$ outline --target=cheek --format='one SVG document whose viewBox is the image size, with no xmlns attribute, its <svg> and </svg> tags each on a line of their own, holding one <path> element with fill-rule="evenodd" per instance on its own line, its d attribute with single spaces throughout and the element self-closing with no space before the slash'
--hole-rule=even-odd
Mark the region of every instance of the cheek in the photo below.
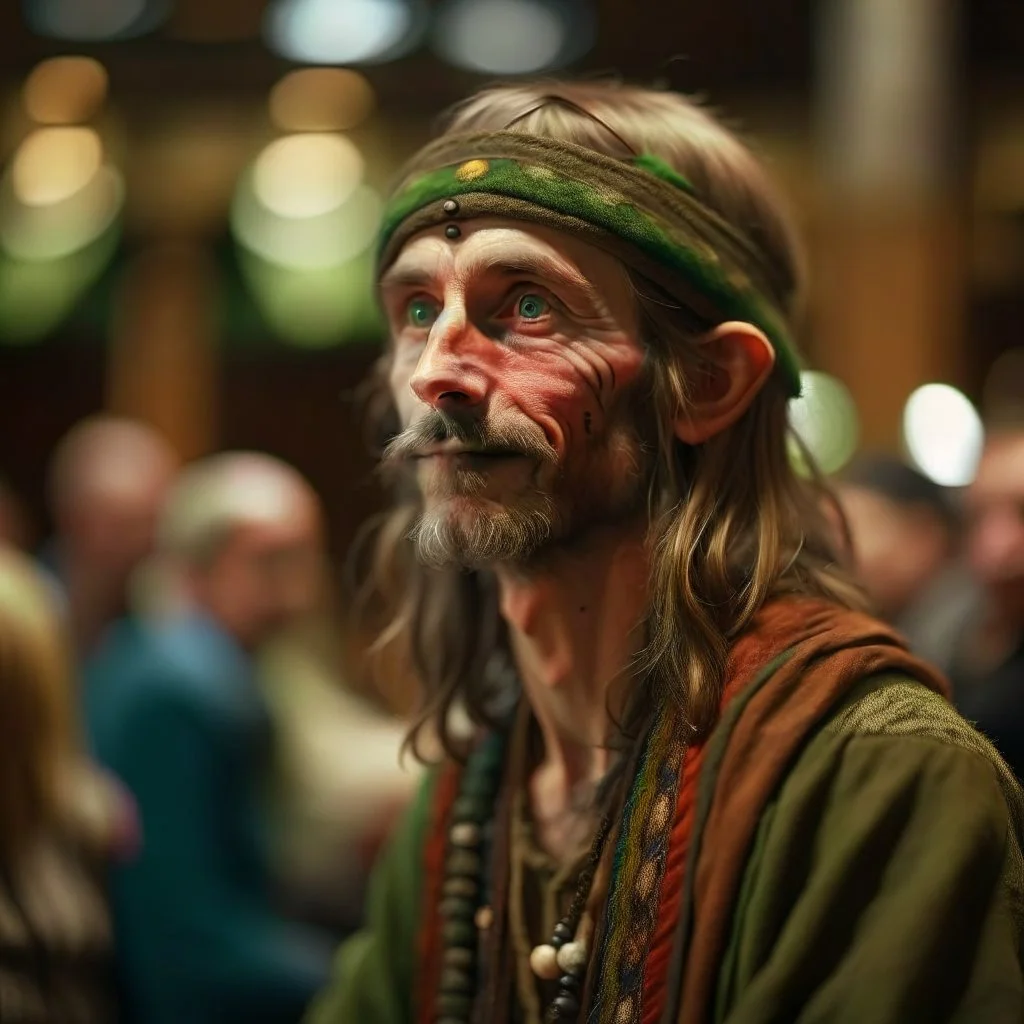
<svg viewBox="0 0 1024 1024">
<path fill-rule="evenodd" d="M 409 360 L 396 357 L 391 366 L 388 376 L 388 389 L 398 414 L 400 423 L 403 428 L 408 426 L 414 417 L 418 401 L 411 387 L 411 383 L 414 367 Z"/>
<path fill-rule="evenodd" d="M 556 448 L 570 446 L 591 436 L 603 434 L 610 417 L 638 378 L 643 364 L 643 352 L 636 344 L 600 345 L 580 343 L 518 353 L 501 369 L 501 389 L 509 401 L 542 426 Z"/>
</svg>

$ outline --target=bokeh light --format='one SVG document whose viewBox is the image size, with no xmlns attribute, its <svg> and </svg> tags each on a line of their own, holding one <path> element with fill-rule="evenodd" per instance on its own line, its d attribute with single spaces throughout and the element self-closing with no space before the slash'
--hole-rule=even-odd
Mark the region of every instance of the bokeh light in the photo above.
<svg viewBox="0 0 1024 1024">
<path fill-rule="evenodd" d="M 8 345 L 21 345 L 38 341 L 55 329 L 71 312 L 82 297 L 101 275 L 116 251 L 119 235 L 112 223 L 100 236 L 73 253 L 53 259 L 28 261 L 0 257 L 0 341 Z"/>
<path fill-rule="evenodd" d="M 848 388 L 839 379 L 818 371 L 806 371 L 801 374 L 802 390 L 800 397 L 792 400 L 789 405 L 789 419 L 791 428 L 806 448 L 821 471 L 827 474 L 837 473 L 856 453 L 859 436 L 859 419 L 855 402 Z M 794 445 L 789 452 L 798 470 L 808 471 L 799 448 Z"/>
<path fill-rule="evenodd" d="M 170 0 L 23 0 L 27 24 L 38 34 L 67 40 L 92 41 L 130 38 L 153 30 L 165 20 L 170 12 Z"/>
<path fill-rule="evenodd" d="M 71 125 L 86 121 L 95 115 L 102 106 L 109 86 L 107 73 L 100 61 L 84 56 L 64 56 L 46 60 L 37 65 L 28 76 L 23 88 L 23 101 L 28 115 L 40 124 Z"/>
<path fill-rule="evenodd" d="M 86 247 L 110 228 L 117 218 L 123 206 L 125 189 L 122 175 L 110 165 L 102 165 L 91 178 L 87 185 L 61 201 L 42 206 L 28 206 L 16 195 L 10 175 L 6 177 L 0 190 L 0 244 L 7 253 L 23 261 L 43 261 L 61 258 Z"/>
<path fill-rule="evenodd" d="M 903 435 L 907 453 L 922 473 L 940 485 L 954 487 L 965 486 L 973 480 L 983 447 L 984 432 L 980 415 L 966 395 L 948 384 L 930 383 L 915 390 L 906 403 L 903 418 Z"/>
<path fill-rule="evenodd" d="M 366 250 L 373 242 L 383 209 L 383 202 L 377 193 L 366 185 L 359 185 L 345 202 L 327 213 L 306 217 L 283 216 L 263 204 L 256 195 L 250 173 L 241 181 L 232 206 L 231 220 L 234 233 L 241 244 L 267 261 L 287 268 L 311 270 L 340 266 Z"/>
<path fill-rule="evenodd" d="M 93 129 L 82 127 L 54 127 L 37 129 L 24 140 L 15 155 L 11 169 L 11 179 L 14 196 L 26 206 L 46 206 L 61 203 L 86 187 L 100 169 L 103 157 L 103 147 L 99 136 Z"/>
<path fill-rule="evenodd" d="M 243 252 L 240 266 L 254 301 L 265 321 L 282 340 L 302 348 L 326 348 L 352 340 L 377 338 L 380 332 L 379 315 L 372 297 L 373 265 L 372 254 L 366 253 L 339 267 L 316 270 L 294 270 L 269 262 L 252 253 Z"/>
<path fill-rule="evenodd" d="M 449 0 L 437 12 L 432 37 L 432 46 L 444 59 L 460 67 L 487 74 L 531 74 L 561 66 L 589 49 L 593 34 L 593 19 L 588 9 L 580 4 L 570 4 L 564 0 Z"/>
<path fill-rule="evenodd" d="M 270 118 L 276 126 L 285 131 L 311 131 L 318 132 L 350 129 L 363 122 L 373 109 L 375 99 L 372 87 L 365 77 L 354 70 L 339 68 L 304 68 L 286 74 L 272 89 L 269 100 Z"/>
<path fill-rule="evenodd" d="M 295 134 L 276 140 L 266 147 L 256 160 L 252 174 L 252 185 L 257 199 L 271 212 L 285 218 L 307 218 L 323 215 L 339 207 L 350 197 L 361 181 L 364 169 L 363 157 L 353 143 L 343 136 L 328 134 Z"/>
<path fill-rule="evenodd" d="M 353 64 L 389 60 L 401 55 L 417 44 L 422 36 L 425 22 L 422 6 L 417 0 L 279 0 L 267 10 L 264 33 L 271 48 L 289 59 L 309 64 Z"/>
</svg>

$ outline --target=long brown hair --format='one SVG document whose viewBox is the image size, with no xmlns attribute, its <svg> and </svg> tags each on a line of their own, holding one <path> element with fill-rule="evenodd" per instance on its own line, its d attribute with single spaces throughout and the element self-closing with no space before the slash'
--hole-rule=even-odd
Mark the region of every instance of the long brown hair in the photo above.
<svg viewBox="0 0 1024 1024">
<path fill-rule="evenodd" d="M 861 593 L 839 567 L 823 505 L 831 499 L 821 478 L 812 468 L 807 478 L 795 472 L 787 445 L 798 444 L 788 429 L 786 387 L 777 370 L 737 424 L 697 448 L 680 444 L 668 426 L 687 401 L 687 384 L 702 367 L 697 335 L 714 324 L 700 322 L 646 280 L 631 271 L 648 357 L 653 405 L 659 427 L 655 469 L 650 490 L 650 597 L 644 626 L 646 645 L 634 669 L 638 682 L 622 727 L 640 727 L 662 699 L 679 700 L 697 735 L 705 734 L 715 722 L 728 649 L 766 600 L 785 593 L 814 594 L 851 607 L 863 605 Z M 488 88 L 453 110 L 444 132 L 505 129 L 567 140 L 616 157 L 645 152 L 661 157 L 688 180 L 705 203 L 746 236 L 758 258 L 758 274 L 797 334 L 800 324 L 803 275 L 799 249 L 780 202 L 752 153 L 705 110 L 679 95 L 606 82 L 543 82 Z M 437 730 L 448 752 L 458 756 L 459 746 L 447 726 L 451 710 L 462 703 L 474 723 L 493 725 L 492 665 L 504 646 L 504 628 L 498 612 L 495 580 L 491 573 L 428 569 L 418 564 L 407 533 L 419 510 L 416 493 L 397 494 L 394 508 L 378 523 L 369 584 L 389 616 L 376 648 L 407 659 L 424 690 L 423 714 L 412 736 L 425 724 Z M 376 413 L 395 425 L 385 390 L 377 389 Z M 378 382 L 386 381 L 387 355 L 379 367 Z"/>
<path fill-rule="evenodd" d="M 9 868 L 42 831 L 57 824 L 66 811 L 62 783 L 76 752 L 72 719 L 72 677 L 69 647 L 60 629 L 55 598 L 27 558 L 11 549 L 0 547 L 0 865 Z"/>
</svg>

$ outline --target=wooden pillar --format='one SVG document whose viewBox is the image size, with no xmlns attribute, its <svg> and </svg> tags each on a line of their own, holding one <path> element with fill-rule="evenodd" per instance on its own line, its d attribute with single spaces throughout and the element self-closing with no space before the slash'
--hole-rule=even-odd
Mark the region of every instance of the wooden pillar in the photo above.
<svg viewBox="0 0 1024 1024">
<path fill-rule="evenodd" d="M 130 263 L 120 285 L 108 358 L 107 403 L 110 412 L 139 419 L 158 429 L 186 461 L 207 453 L 216 445 L 217 354 L 217 271 L 212 259 L 201 247 L 182 242 L 167 242 L 144 250 Z"/>
<path fill-rule="evenodd" d="M 955 1 L 946 0 L 828 0 L 823 6 L 818 42 L 817 153 L 821 184 L 814 281 L 816 293 L 816 364 L 848 384 L 860 410 L 863 447 L 895 449 L 899 444 L 902 409 L 913 388 L 935 379 L 958 383 L 965 316 L 965 192 L 955 130 L 958 124 Z"/>
</svg>

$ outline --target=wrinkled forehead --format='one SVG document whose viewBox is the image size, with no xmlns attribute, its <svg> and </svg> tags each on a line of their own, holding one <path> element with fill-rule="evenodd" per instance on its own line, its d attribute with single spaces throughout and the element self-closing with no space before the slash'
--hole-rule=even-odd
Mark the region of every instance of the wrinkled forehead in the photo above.
<svg viewBox="0 0 1024 1024">
<path fill-rule="evenodd" d="M 411 237 L 380 276 L 380 286 L 383 291 L 398 287 L 452 278 L 465 281 L 487 274 L 518 274 L 558 285 L 571 285 L 582 291 L 590 291 L 608 303 L 618 304 L 632 299 L 632 290 L 626 268 L 616 258 L 578 238 L 547 227 L 499 218 L 480 218 L 459 223 L 456 237 L 451 237 L 443 225 L 428 228 Z"/>
</svg>

